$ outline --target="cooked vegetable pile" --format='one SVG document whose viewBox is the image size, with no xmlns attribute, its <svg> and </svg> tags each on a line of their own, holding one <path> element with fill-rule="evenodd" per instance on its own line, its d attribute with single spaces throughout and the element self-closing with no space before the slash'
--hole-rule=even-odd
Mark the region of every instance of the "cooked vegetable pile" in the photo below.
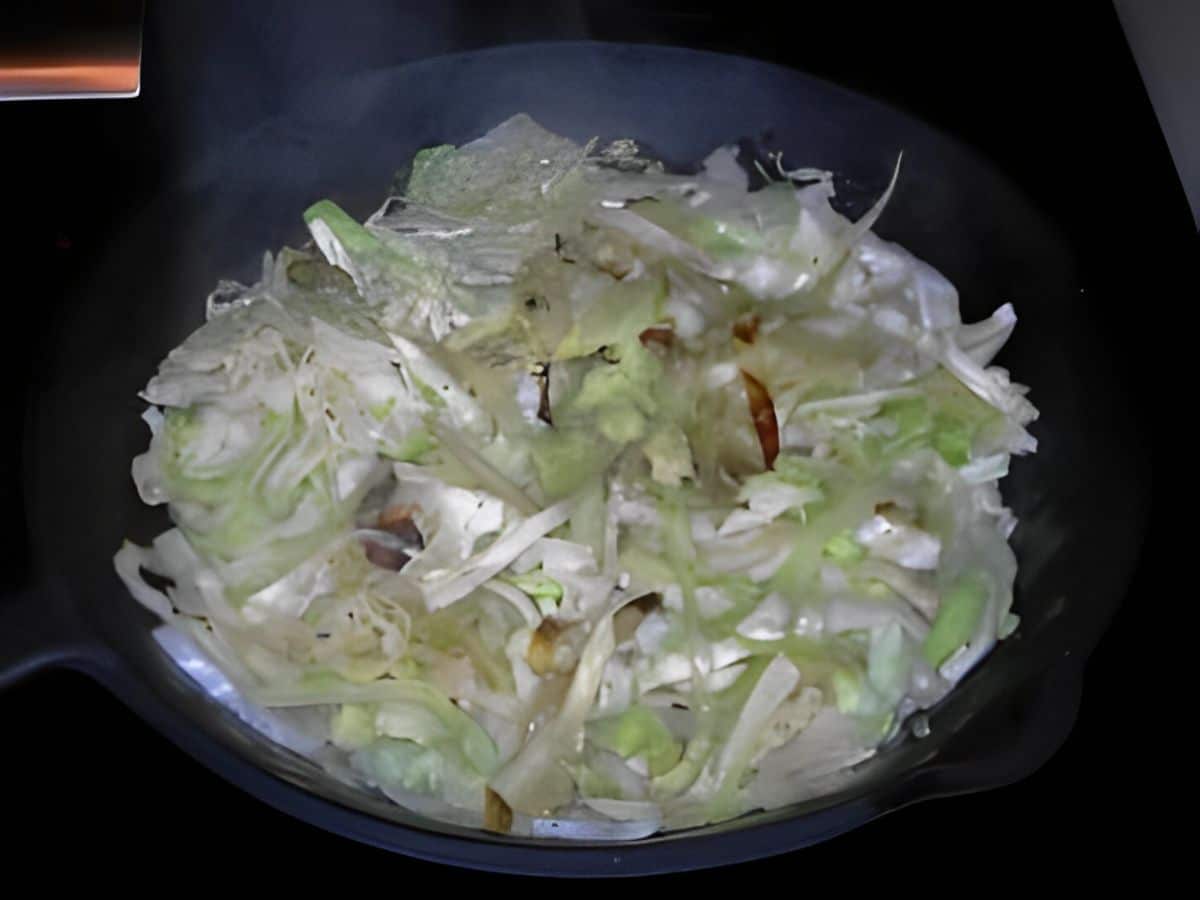
<svg viewBox="0 0 1200 900">
<path fill-rule="evenodd" d="M 754 191 L 736 148 L 718 148 L 695 175 L 669 174 L 629 141 L 581 146 L 518 115 L 472 143 L 421 150 L 384 206 L 362 225 L 327 200 L 304 213 L 314 246 L 266 256 L 261 281 L 249 287 L 224 281 L 209 299 L 206 324 L 170 353 L 144 391 L 152 440 L 132 468 L 143 501 L 167 506 L 174 525 L 145 549 L 127 542 L 114 564 L 136 599 L 195 642 L 253 705 L 296 711 L 327 762 L 405 805 L 506 831 L 541 818 L 649 823 L 648 830 L 714 821 L 820 793 L 836 773 L 865 759 L 915 711 L 936 703 L 1017 624 L 1010 610 L 1016 562 L 1007 540 L 1016 522 L 997 489 L 1012 456 L 1035 450 L 1027 391 L 991 362 L 1016 324 L 1008 304 L 980 323 L 962 324 L 955 288 L 931 267 L 870 232 L 888 196 L 855 223 L 833 210 L 828 172 L 759 168 L 767 183 Z"/>
</svg>

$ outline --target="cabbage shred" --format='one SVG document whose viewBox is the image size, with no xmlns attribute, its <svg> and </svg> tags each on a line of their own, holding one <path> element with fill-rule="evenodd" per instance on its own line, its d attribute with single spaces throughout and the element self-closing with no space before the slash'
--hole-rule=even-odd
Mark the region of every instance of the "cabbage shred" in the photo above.
<svg viewBox="0 0 1200 900">
<path fill-rule="evenodd" d="M 994 358 L 1016 324 L 1011 305 L 981 323 L 963 324 L 955 288 L 933 268 L 870 231 L 887 197 L 856 223 L 834 212 L 828 172 L 786 171 L 753 191 L 734 147 L 718 148 L 695 175 L 670 174 L 628 142 L 578 145 L 519 114 L 470 144 L 421 150 L 395 194 L 363 225 L 327 200 L 305 213 L 314 249 L 269 254 L 254 286 L 224 282 L 209 299 L 207 323 L 169 354 L 143 392 L 152 438 L 132 469 L 142 499 L 167 508 L 174 524 L 147 549 L 125 544 L 114 563 L 136 599 L 196 643 L 257 709 L 302 712 L 309 739 L 361 783 L 430 813 L 504 829 L 548 817 L 642 822 L 648 830 L 714 821 L 813 795 L 895 733 L 907 715 L 936 703 L 1013 628 L 1014 519 L 997 490 L 1012 455 L 1033 452 L 1035 408 Z"/>
</svg>

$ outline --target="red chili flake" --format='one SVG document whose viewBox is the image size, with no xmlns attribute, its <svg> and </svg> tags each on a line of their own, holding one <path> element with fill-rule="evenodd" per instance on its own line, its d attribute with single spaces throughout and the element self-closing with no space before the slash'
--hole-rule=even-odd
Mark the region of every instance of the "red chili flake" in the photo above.
<svg viewBox="0 0 1200 900">
<path fill-rule="evenodd" d="M 377 528 L 395 536 L 413 550 L 423 549 L 424 545 L 423 537 L 412 517 L 419 508 L 414 505 L 395 505 L 385 509 L 380 513 Z M 410 553 L 403 549 L 386 546 L 381 543 L 368 539 L 363 541 L 364 550 L 367 558 L 372 564 L 391 571 L 401 571 L 411 558 Z"/>
<path fill-rule="evenodd" d="M 373 564 L 381 568 L 397 572 L 402 570 L 411 558 L 408 553 L 398 549 L 392 548 L 370 540 L 364 540 L 363 545 L 367 559 Z"/>
<path fill-rule="evenodd" d="M 753 344 L 756 339 L 760 322 L 758 315 L 754 314 L 744 315 L 735 320 L 732 326 L 732 332 L 734 337 L 748 344 Z"/>
<path fill-rule="evenodd" d="M 773 401 L 766 387 L 756 378 L 745 370 L 740 370 L 743 380 L 751 414 L 762 451 L 765 468 L 771 470 L 780 448 L 779 430 Z"/>
<path fill-rule="evenodd" d="M 513 811 L 503 799 L 503 798 L 490 788 L 485 788 L 484 829 L 501 834 L 507 834 L 511 831 L 513 819 Z"/>
<path fill-rule="evenodd" d="M 672 328 L 665 326 L 653 326 L 643 330 L 638 336 L 643 346 L 648 346 L 652 343 L 656 343 L 666 347 L 671 347 L 675 339 L 675 334 Z"/>
<path fill-rule="evenodd" d="M 416 549 L 424 549 L 423 537 L 413 518 L 419 507 L 415 505 L 398 504 L 384 509 L 380 514 L 378 522 L 379 529 L 392 534 L 413 546 Z"/>
<path fill-rule="evenodd" d="M 539 403 L 537 413 L 537 418 L 553 428 L 553 419 L 550 398 L 550 363 L 544 363 L 536 376 L 539 388 Z"/>
</svg>

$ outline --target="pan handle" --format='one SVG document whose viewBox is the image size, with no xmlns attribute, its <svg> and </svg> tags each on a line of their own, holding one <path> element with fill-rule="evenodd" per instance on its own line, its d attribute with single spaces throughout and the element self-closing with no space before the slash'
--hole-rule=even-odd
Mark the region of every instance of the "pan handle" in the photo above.
<svg viewBox="0 0 1200 900">
<path fill-rule="evenodd" d="M 0 597 L 0 691 L 43 669 L 75 665 L 85 656 L 81 636 L 61 609 L 49 596 L 27 587 Z"/>
<path fill-rule="evenodd" d="M 917 770 L 909 787 L 923 798 L 952 795 L 993 789 L 1011 784 L 1032 774 L 1048 761 L 1066 742 L 1078 716 L 1082 692 L 1083 660 L 1064 659 L 1032 683 L 1026 702 L 1021 704 L 1020 722 L 1004 722 L 994 733 L 976 741 L 974 748 L 954 754 L 955 743 L 951 743 L 949 757 Z M 989 745 L 987 750 L 980 752 L 980 744 Z"/>
</svg>

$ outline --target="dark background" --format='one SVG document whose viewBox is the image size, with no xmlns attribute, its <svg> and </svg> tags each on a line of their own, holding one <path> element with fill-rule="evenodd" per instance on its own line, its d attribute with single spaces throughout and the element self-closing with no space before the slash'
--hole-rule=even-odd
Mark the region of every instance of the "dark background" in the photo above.
<svg viewBox="0 0 1200 900">
<path fill-rule="evenodd" d="M 1109 4 L 957 4 L 953 6 L 800 4 L 768 10 L 678 2 L 476 3 L 299 3 L 215 1 L 153 4 L 147 15 L 140 99 L 0 104 L 8 211 L 5 220 L 6 385 L 36 381 L 38 320 L 103 251 L 112 227 L 137 209 L 194 156 L 280 108 L 305 84 L 316 79 L 497 43 L 588 38 L 692 46 L 770 59 L 878 96 L 968 141 L 1016 179 L 1074 241 L 1090 283 L 1105 285 L 1093 314 L 1106 325 L 1133 388 L 1149 399 L 1178 391 L 1164 333 L 1196 300 L 1195 281 L 1183 278 L 1198 246 L 1184 196 L 1117 20 Z M 199 767 L 80 675 L 50 673 L 35 678 L 0 697 L 0 769 L 5 781 L 9 868 L 30 864 L 34 850 L 50 850 L 64 866 L 114 865 L 130 878 L 153 858 L 175 870 L 162 887 L 213 874 L 234 890 L 243 886 L 235 872 L 256 870 L 268 879 L 332 875 L 346 892 L 414 890 L 411 877 L 437 879 L 438 891 L 470 887 L 480 876 L 395 857 L 324 834 L 255 802 Z M 912 807 L 815 849 L 719 872 L 674 876 L 681 888 L 732 877 L 751 890 L 766 890 L 764 879 L 796 879 L 788 890 L 804 890 L 812 875 L 832 875 L 857 888 L 873 878 L 899 876 L 915 890 L 952 891 L 1016 885 L 1042 866 L 1125 869 L 1151 834 L 1143 822 L 1163 745 L 1169 741 L 1144 704 L 1164 689 L 1165 673 L 1146 674 L 1154 628 L 1143 611 L 1169 599 L 1151 578 L 1162 555 L 1153 532 L 1127 602 L 1088 665 L 1082 712 L 1065 747 L 1035 775 L 1007 789 Z M 4 518 L 11 527 L 0 590 L 19 589 L 26 575 L 18 441 L 5 442 Z M 946 867 L 962 863 L 976 870 L 972 881 L 947 880 Z M 1142 436 L 1150 443 L 1155 417 L 1148 406 Z"/>
</svg>

